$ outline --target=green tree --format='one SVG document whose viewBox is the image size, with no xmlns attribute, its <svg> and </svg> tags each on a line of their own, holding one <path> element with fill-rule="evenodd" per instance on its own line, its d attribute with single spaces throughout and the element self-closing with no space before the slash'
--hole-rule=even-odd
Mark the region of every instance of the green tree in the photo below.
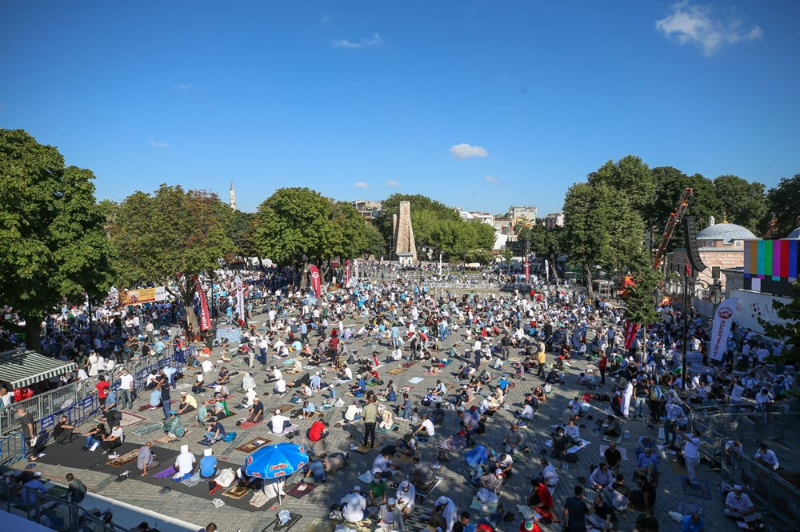
<svg viewBox="0 0 800 532">
<path fill-rule="evenodd" d="M 138 190 L 120 204 L 110 231 L 118 262 L 117 272 L 123 287 L 150 281 L 164 285 L 169 292 L 182 298 L 187 314 L 187 326 L 194 331 L 200 331 L 193 304 L 196 291 L 193 276 L 211 272 L 218 267 L 221 259 L 235 252 L 235 247 L 229 235 L 232 212 L 215 194 L 196 190 L 184 191 L 182 187 L 163 184 L 151 195 Z"/>
<path fill-rule="evenodd" d="M 719 210 L 719 204 L 713 182 L 698 173 L 690 177 L 674 167 L 658 167 L 653 169 L 653 174 L 656 180 L 656 197 L 651 210 L 645 220 L 648 228 L 653 231 L 653 247 L 657 247 L 665 229 L 671 213 L 675 211 L 686 187 L 693 188 L 693 194 L 689 201 L 686 215 L 695 217 L 699 229 L 705 227 L 710 216 L 715 215 Z M 667 250 L 668 252 L 684 245 L 683 227 L 680 223 L 675 229 Z"/>
<path fill-rule="evenodd" d="M 656 182 L 652 172 L 648 165 L 644 163 L 640 157 L 632 155 L 628 155 L 615 162 L 610 160 L 596 171 L 589 174 L 588 181 L 590 185 L 604 184 L 618 191 L 624 195 L 633 209 L 643 218 L 645 218 L 655 198 L 656 188 Z"/>
<path fill-rule="evenodd" d="M 372 222 L 365 221 L 366 235 L 367 244 L 363 252 L 367 257 L 372 256 L 378 259 L 387 255 L 387 243 L 378 229 Z"/>
<path fill-rule="evenodd" d="M 230 224 L 228 228 L 228 236 L 233 244 L 234 248 L 234 255 L 242 259 L 258 256 L 253 239 L 255 219 L 255 213 L 250 213 L 236 210 L 231 212 L 230 220 Z"/>
<path fill-rule="evenodd" d="M 613 188 L 601 183 L 593 185 L 586 183 L 578 183 L 569 188 L 566 196 L 563 210 L 565 215 L 564 242 L 569 259 L 581 267 L 590 298 L 594 298 L 592 282 L 594 269 L 599 267 L 609 270 L 621 271 L 641 256 L 644 227 L 641 219 L 628 202 L 626 197 Z"/>
<path fill-rule="evenodd" d="M 393 243 L 393 215 L 398 213 L 399 203 L 403 201 L 409 201 L 411 205 L 411 218 L 418 254 L 421 255 L 420 248 L 425 247 L 446 251 L 445 247 L 451 245 L 456 238 L 451 234 L 455 226 L 446 228 L 439 225 L 451 222 L 456 223 L 464 223 L 455 209 L 448 207 L 442 203 L 422 195 L 393 194 L 383 201 L 381 215 L 376 218 L 375 224 L 387 242 Z"/>
<path fill-rule="evenodd" d="M 331 202 L 316 191 L 298 187 L 279 189 L 258 207 L 254 237 L 255 244 L 261 255 L 271 259 L 279 264 L 299 266 L 305 273 L 311 263 L 318 263 L 323 276 L 327 273 L 328 261 L 335 256 L 341 248 L 343 236 L 339 227 L 334 223 Z M 307 280 L 304 275 L 301 283 L 304 288 Z"/>
<path fill-rule="evenodd" d="M 356 258 L 360 257 L 368 248 L 370 243 L 368 237 L 368 222 L 365 221 L 357 209 L 351 204 L 347 202 L 337 202 L 331 205 L 331 211 L 332 221 L 341 234 L 339 241 L 339 245 L 335 252 L 342 260 Z"/>
<path fill-rule="evenodd" d="M 785 324 L 777 324 L 771 323 L 759 318 L 759 322 L 764 329 L 768 337 L 782 340 L 787 347 L 781 354 L 781 360 L 784 364 L 793 365 L 800 362 L 800 281 L 795 281 L 792 286 L 792 298 L 789 303 L 785 303 L 775 300 L 773 302 L 773 309 L 777 311 L 778 317 L 788 322 Z"/>
<path fill-rule="evenodd" d="M 518 239 L 529 242 L 529 250 L 537 255 L 535 256 L 540 259 L 547 259 L 551 266 L 551 274 L 556 272 L 554 267 L 558 259 L 564 253 L 564 227 L 558 227 L 548 228 L 543 225 L 536 225 L 521 229 Z"/>
<path fill-rule="evenodd" d="M 800 174 L 796 174 L 791 178 L 782 178 L 777 186 L 769 190 L 767 197 L 769 216 L 769 222 L 761 225 L 764 233 L 769 228 L 774 238 L 783 238 L 800 226 L 800 190 Z"/>
<path fill-rule="evenodd" d="M 35 348 L 39 346 L 42 320 L 59 302 L 84 303 L 86 296 L 95 301 L 106 292 L 112 282 L 111 250 L 104 231 L 104 214 L 94 198 L 94 176 L 91 171 L 72 166 L 66 167 L 62 156 L 55 147 L 42 145 L 23 130 L 0 130 L 0 292 L 3 304 L 10 306 L 24 318 L 28 346 Z"/>
<path fill-rule="evenodd" d="M 627 298 L 625 304 L 625 312 L 626 318 L 641 325 L 642 330 L 657 321 L 658 317 L 655 310 L 656 306 L 657 289 L 662 279 L 659 271 L 655 270 L 643 254 L 634 268 L 632 278 L 634 284 L 627 288 Z"/>
<path fill-rule="evenodd" d="M 745 227 L 756 233 L 763 224 L 768 212 L 765 187 L 762 183 L 754 182 L 749 182 L 735 175 L 724 175 L 716 178 L 713 182 L 719 206 L 716 217 L 721 220 L 727 219 L 728 221 Z"/>
</svg>

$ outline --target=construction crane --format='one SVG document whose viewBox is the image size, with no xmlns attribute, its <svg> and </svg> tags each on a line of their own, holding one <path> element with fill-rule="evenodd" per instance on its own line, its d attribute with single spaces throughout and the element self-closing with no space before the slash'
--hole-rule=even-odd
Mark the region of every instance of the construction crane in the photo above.
<svg viewBox="0 0 800 532">
<path fill-rule="evenodd" d="M 693 194 L 693 188 L 687 187 L 684 191 L 678 206 L 674 212 L 670 214 L 670 217 L 654 258 L 653 268 L 658 270 L 665 254 L 668 245 L 674 232 L 675 227 L 679 224 L 687 209 L 689 199 Z"/>
</svg>

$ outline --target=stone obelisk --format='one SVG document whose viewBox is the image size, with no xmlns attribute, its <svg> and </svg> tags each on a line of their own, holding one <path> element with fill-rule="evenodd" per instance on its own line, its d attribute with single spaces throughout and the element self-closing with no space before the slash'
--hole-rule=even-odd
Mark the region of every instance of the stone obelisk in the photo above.
<svg viewBox="0 0 800 532">
<path fill-rule="evenodd" d="M 410 264 L 417 261 L 417 256 L 413 230 L 410 211 L 410 202 L 406 201 L 400 201 L 396 219 L 393 215 L 395 244 L 395 252 L 401 264 Z"/>
</svg>

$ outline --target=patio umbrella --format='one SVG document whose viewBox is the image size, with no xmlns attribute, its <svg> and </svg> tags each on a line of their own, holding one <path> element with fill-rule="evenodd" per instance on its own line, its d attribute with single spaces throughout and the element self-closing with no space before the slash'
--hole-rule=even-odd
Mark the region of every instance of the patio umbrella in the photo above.
<svg viewBox="0 0 800 532">
<path fill-rule="evenodd" d="M 260 478 L 265 480 L 285 478 L 309 463 L 309 458 L 304 445 L 285 442 L 263 447 L 248 456 L 245 461 L 245 473 L 256 478 Z M 278 494 L 280 503 L 280 488 Z"/>
</svg>

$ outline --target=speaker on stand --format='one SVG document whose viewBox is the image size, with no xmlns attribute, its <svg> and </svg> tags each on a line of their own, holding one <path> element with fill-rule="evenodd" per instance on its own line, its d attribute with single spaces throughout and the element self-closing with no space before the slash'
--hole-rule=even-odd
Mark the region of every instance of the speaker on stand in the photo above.
<svg viewBox="0 0 800 532">
<path fill-rule="evenodd" d="M 694 217 L 683 217 L 683 224 L 685 245 L 689 262 L 691 265 L 693 274 L 704 271 L 706 267 L 700 256 L 697 246 L 697 235 Z"/>
</svg>

